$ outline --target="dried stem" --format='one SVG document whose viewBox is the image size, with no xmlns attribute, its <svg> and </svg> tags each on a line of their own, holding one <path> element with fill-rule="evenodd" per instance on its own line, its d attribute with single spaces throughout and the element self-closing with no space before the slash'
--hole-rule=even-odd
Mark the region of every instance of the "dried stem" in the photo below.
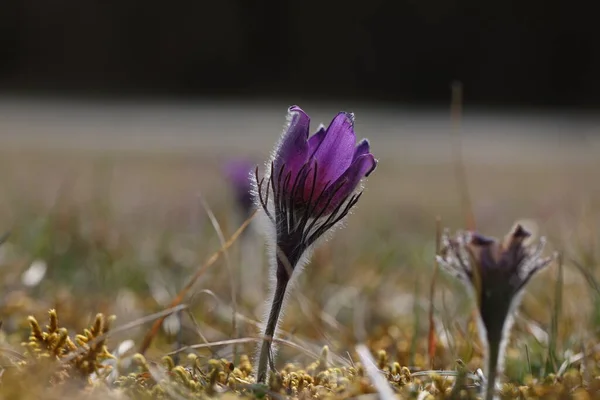
<svg viewBox="0 0 600 400">
<path fill-rule="evenodd" d="M 454 171 L 458 188 L 461 198 L 461 202 L 464 209 L 467 230 L 475 230 L 476 224 L 472 205 L 469 190 L 466 171 L 462 149 L 461 134 L 460 130 L 463 108 L 463 90 L 461 82 L 453 82 L 451 88 L 452 97 L 451 100 L 451 113 L 452 127 L 454 135 L 453 151 L 454 155 Z"/>
<path fill-rule="evenodd" d="M 430 284 L 429 303 L 428 324 L 429 322 L 428 341 L 428 356 L 431 369 L 434 369 L 434 364 L 436 352 L 437 339 L 434 318 L 434 301 L 436 282 L 439 269 L 437 261 L 434 265 L 433 275 Z M 441 218 L 438 216 L 435 223 L 436 231 L 436 243 L 435 252 L 436 256 L 440 256 L 441 252 L 441 239 L 442 233 L 441 222 Z"/>
</svg>

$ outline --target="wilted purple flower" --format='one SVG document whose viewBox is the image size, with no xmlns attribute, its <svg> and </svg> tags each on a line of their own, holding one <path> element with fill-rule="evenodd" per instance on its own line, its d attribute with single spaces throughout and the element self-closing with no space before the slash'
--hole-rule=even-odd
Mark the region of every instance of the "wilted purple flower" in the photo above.
<svg viewBox="0 0 600 400">
<path fill-rule="evenodd" d="M 226 164 L 224 172 L 230 183 L 234 192 L 237 204 L 245 216 L 249 215 L 254 206 L 254 201 L 252 193 L 252 187 L 251 178 L 252 172 L 255 168 L 255 164 L 245 159 L 231 161 L 227 164 Z"/>
<path fill-rule="evenodd" d="M 307 251 L 323 234 L 331 229 L 346 216 L 362 195 L 356 192 L 361 180 L 375 169 L 377 162 L 370 152 L 369 143 L 366 139 L 356 145 L 353 113 L 338 112 L 326 130 L 322 125 L 313 136 L 309 137 L 310 118 L 301 108 L 294 106 L 288 110 L 288 124 L 268 166 L 264 177 L 260 178 L 256 168 L 256 199 L 270 221 L 274 238 L 274 251 L 272 263 L 275 267 L 277 280 L 271 310 L 264 334 L 268 339 L 273 337 L 285 295 L 287 285 L 294 271 L 307 257 Z M 260 352 L 257 379 L 260 383 L 265 381 L 267 369 L 267 361 L 271 356 L 271 342 L 265 339 Z"/>
<path fill-rule="evenodd" d="M 480 319 L 480 334 L 483 342 L 488 344 L 487 365 L 488 385 L 486 399 L 494 399 L 495 377 L 503 371 L 503 356 L 512 324 L 512 313 L 519 306 L 521 291 L 534 274 L 545 267 L 552 261 L 552 257 L 541 257 L 546 240 L 542 237 L 536 245 L 527 243 L 532 235 L 519 224 L 501 241 L 472 232 L 459 232 L 453 240 L 446 231 L 443 237 L 443 247 L 442 255 L 437 257 L 438 263 L 448 272 L 460 279 L 475 298 L 478 307 Z"/>
</svg>

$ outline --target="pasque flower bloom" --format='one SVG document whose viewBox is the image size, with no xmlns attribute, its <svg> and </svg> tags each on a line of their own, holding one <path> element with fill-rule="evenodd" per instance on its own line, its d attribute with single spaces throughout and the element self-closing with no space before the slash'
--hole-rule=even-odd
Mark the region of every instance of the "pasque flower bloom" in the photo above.
<svg viewBox="0 0 600 400">
<path fill-rule="evenodd" d="M 234 192 L 236 203 L 245 216 L 249 215 L 254 206 L 254 200 L 252 194 L 252 188 L 251 175 L 254 168 L 254 164 L 248 160 L 244 159 L 240 159 L 236 160 L 232 160 L 225 165 L 224 172 L 230 183 Z"/>
<path fill-rule="evenodd" d="M 264 177 L 260 178 L 257 167 L 255 197 L 268 219 L 268 228 L 273 246 L 272 264 L 275 270 L 276 283 L 273 295 L 271 310 L 264 334 L 265 338 L 259 354 L 257 381 L 264 382 L 267 371 L 267 362 L 271 357 L 271 341 L 277 326 L 287 287 L 294 271 L 299 269 L 308 257 L 308 252 L 313 245 L 325 232 L 329 231 L 343 219 L 358 201 L 362 193 L 357 193 L 360 182 L 376 168 L 377 162 L 370 152 L 369 141 L 363 140 L 356 146 L 353 114 L 342 112 L 338 113 L 327 128 L 321 126 L 314 135 L 309 137 L 310 118 L 301 108 L 294 106 L 288 110 L 288 124 L 279 143 L 276 147 Z"/>
<path fill-rule="evenodd" d="M 488 381 L 486 399 L 494 399 L 494 394 L 496 377 L 503 371 L 503 356 L 513 320 L 512 314 L 519 304 L 522 290 L 532 277 L 551 262 L 552 257 L 542 257 L 545 241 L 542 237 L 536 245 L 527 242 L 531 239 L 531 234 L 520 225 L 516 225 L 510 233 L 501 241 L 472 232 L 458 232 L 455 238 L 449 238 L 447 231 L 443 237 L 444 247 L 441 256 L 437 257 L 438 263 L 448 272 L 460 279 L 475 298 L 478 307 L 480 319 L 480 334 L 483 342 L 488 344 L 487 364 L 486 362 Z"/>
</svg>

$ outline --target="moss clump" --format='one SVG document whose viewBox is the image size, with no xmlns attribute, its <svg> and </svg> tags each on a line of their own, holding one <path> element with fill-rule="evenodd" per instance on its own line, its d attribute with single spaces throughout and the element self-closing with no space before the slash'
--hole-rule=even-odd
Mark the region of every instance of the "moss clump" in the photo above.
<svg viewBox="0 0 600 400">
<path fill-rule="evenodd" d="M 72 338 L 66 328 L 60 326 L 58 316 L 55 310 L 49 310 L 48 324 L 43 329 L 36 318 L 30 315 L 27 319 L 30 329 L 29 341 L 21 343 L 25 350 L 23 356 L 3 370 L 3 383 L 0 387 L 1 393 L 8 398 L 13 394 L 19 394 L 19 398 L 40 395 L 47 397 L 60 396 L 65 393 L 75 390 L 83 390 L 87 392 L 97 391 L 95 385 L 97 381 L 105 379 L 112 370 L 112 366 L 105 361 L 115 359 L 105 346 L 105 338 L 110 329 L 110 323 L 113 318 L 108 318 L 101 314 L 97 315 L 92 325 Z"/>
<path fill-rule="evenodd" d="M 106 340 L 112 319 L 98 313 L 91 326 L 71 338 L 67 329 L 60 326 L 56 310 L 50 310 L 48 324 L 42 327 L 35 317 L 28 317 L 30 332 L 28 341 L 22 344 L 25 350 L 10 366 L 4 368 L 0 385 L 0 398 L 53 399 L 75 398 L 108 399 L 116 398 L 155 399 L 270 398 L 317 399 L 345 399 L 377 393 L 363 365 L 359 363 L 340 366 L 330 360 L 332 355 L 328 347 L 324 346 L 319 356 L 305 366 L 289 363 L 279 370 L 271 372 L 266 384 L 256 384 L 253 366 L 248 355 L 242 355 L 237 365 L 224 358 L 205 358 L 193 352 L 182 358 L 180 363 L 168 355 L 152 362 L 139 353 L 120 358 L 107 351 Z M 375 351 L 375 364 L 400 399 L 478 399 L 481 382 L 465 363 L 458 361 L 455 370 L 425 371 L 412 371 L 398 362 L 385 350 Z M 572 398 L 585 400 L 595 398 L 600 386 L 598 378 L 587 382 L 581 369 L 574 366 L 558 374 L 549 374 L 543 379 L 526 378 L 522 384 L 505 383 L 499 394 L 502 399 Z"/>
</svg>

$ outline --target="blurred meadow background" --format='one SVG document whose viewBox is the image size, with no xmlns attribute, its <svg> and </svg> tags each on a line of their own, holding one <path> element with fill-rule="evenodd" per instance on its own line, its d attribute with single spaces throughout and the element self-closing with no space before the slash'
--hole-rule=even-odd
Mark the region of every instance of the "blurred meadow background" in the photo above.
<svg viewBox="0 0 600 400">
<path fill-rule="evenodd" d="M 455 280 L 437 272 L 434 261 L 439 228 L 475 228 L 483 234 L 502 238 L 517 220 L 548 240 L 548 254 L 556 250 L 562 257 L 528 284 L 511 338 L 506 367 L 507 397 L 597 398 L 600 336 L 600 116 L 599 47 L 592 38 L 598 29 L 584 9 L 544 6 L 543 17 L 533 5 L 513 8 L 494 2 L 485 7 L 461 1 L 455 5 L 372 2 L 359 7 L 307 4 L 315 15 L 289 3 L 253 4 L 231 1 L 204 5 L 188 2 L 173 7 L 152 2 L 144 9 L 89 2 L 45 4 L 17 1 L 0 5 L 3 57 L 0 80 L 4 89 L 0 101 L 0 232 L 8 234 L 0 248 L 0 399 L 51 396 L 37 373 L 17 375 L 26 369 L 23 343 L 30 337 L 30 314 L 45 327 L 49 309 L 56 309 L 60 324 L 73 334 L 93 324 L 97 313 L 117 316 L 107 346 L 126 372 L 137 371 L 130 363 L 144 364 L 135 356 L 156 318 L 142 319 L 165 309 L 199 270 L 199 277 L 181 302 L 188 307 L 166 318 L 145 354 L 146 361 L 159 363 L 166 354 L 190 345 L 205 344 L 173 355 L 174 364 L 189 365 L 188 353 L 196 354 L 199 374 L 213 384 L 211 359 L 231 361 L 232 372 L 254 356 L 259 320 L 264 316 L 269 274 L 261 228 L 255 219 L 225 252 L 218 252 L 249 215 L 238 205 L 226 166 L 241 159 L 263 167 L 283 129 L 287 107 L 298 103 L 311 117 L 313 131 L 341 110 L 355 112 L 357 137 L 368 137 L 379 166 L 366 182 L 364 195 L 342 228 L 320 247 L 296 283 L 283 319 L 277 366 L 287 372 L 313 369 L 310 392 L 287 375 L 281 394 L 296 397 L 339 395 L 346 398 L 376 392 L 367 379 L 358 386 L 317 382 L 319 368 L 356 367 L 355 345 L 366 343 L 394 385 L 401 386 L 394 363 L 409 370 L 417 387 L 440 397 L 452 379 L 440 383 L 426 371 L 482 368 L 482 352 L 473 318 L 474 303 Z M 221 366 L 227 377 L 215 377 L 225 396 L 240 391 L 229 384 L 229 364 Z M 85 395 L 109 396 L 89 374 Z M 452 107 L 450 85 L 462 81 L 464 97 Z M 122 392 L 134 396 L 148 395 L 121 379 Z M 83 388 L 75 383 L 56 396 L 78 396 Z M 194 393 L 193 386 L 165 396 L 176 398 Z"/>
</svg>

